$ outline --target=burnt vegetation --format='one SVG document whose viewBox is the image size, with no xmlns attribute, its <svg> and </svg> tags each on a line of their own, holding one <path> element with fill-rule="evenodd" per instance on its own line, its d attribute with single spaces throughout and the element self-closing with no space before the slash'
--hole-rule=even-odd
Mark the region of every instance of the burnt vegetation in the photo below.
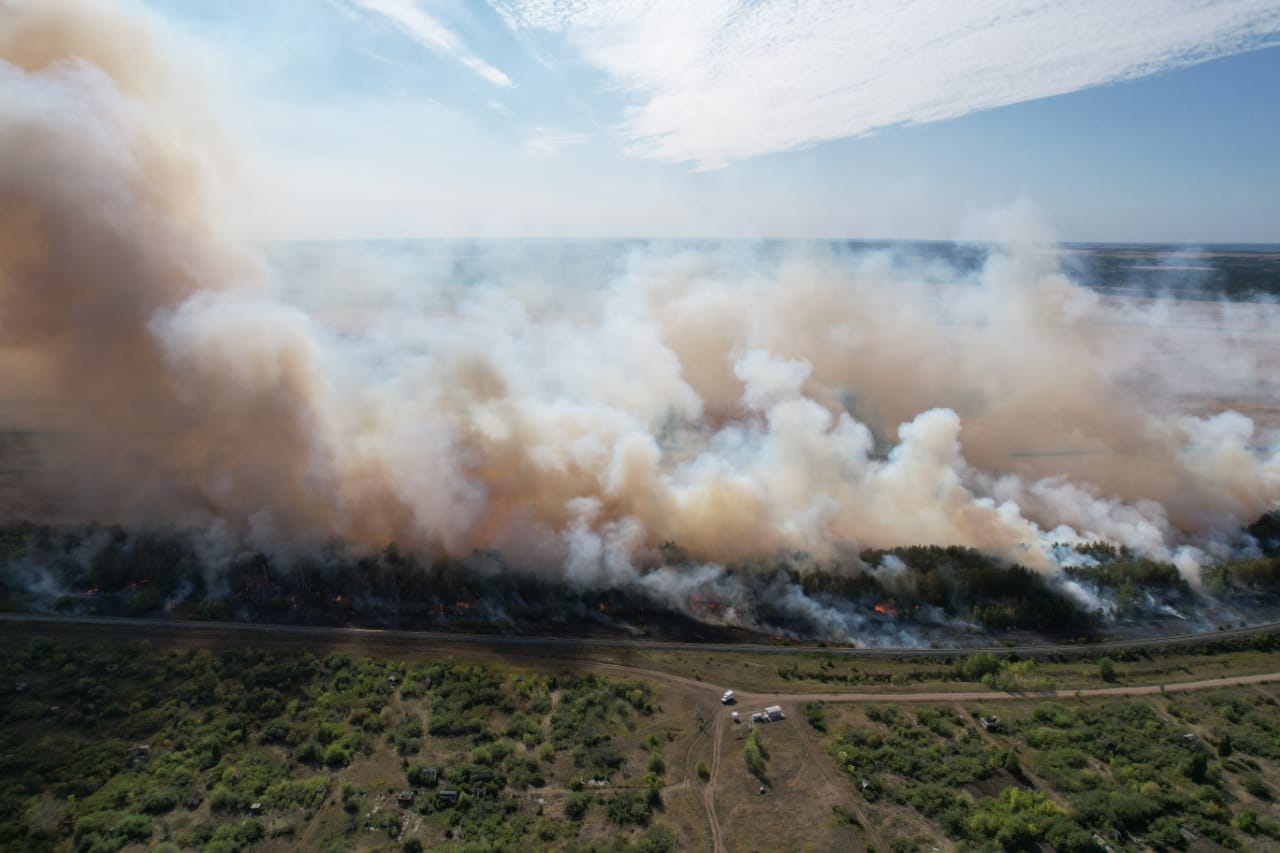
<svg viewBox="0 0 1280 853">
<path fill-rule="evenodd" d="M 798 638 L 831 638 L 815 611 L 840 614 L 852 635 L 884 627 L 1030 632 L 1053 638 L 1087 638 L 1109 622 L 1193 611 L 1199 596 L 1175 567 L 1102 542 L 1074 547 L 1078 559 L 1062 576 L 1095 596 L 1107 609 L 1087 605 L 1058 579 L 963 547 L 918 546 L 862 552 L 859 556 L 823 563 L 797 553 L 726 566 L 719 584 L 689 594 L 684 607 L 638 583 L 588 590 L 510 566 L 496 553 L 477 553 L 466 559 L 428 561 L 391 547 L 361 556 L 337 542 L 288 559 L 249 549 L 215 549 L 203 534 L 174 530 L 135 532 L 118 527 L 17 524 L 0 528 L 0 608 L 65 613 L 452 630 L 456 631 L 590 636 L 623 633 L 654 638 L 729 642 L 775 635 Z M 1251 556 L 1210 567 L 1204 573 L 1204 591 L 1218 597 L 1260 603 L 1280 587 L 1280 521 L 1271 513 L 1247 530 L 1258 545 Z M 697 565 L 677 546 L 669 543 L 657 552 L 663 566 Z M 796 592 L 807 603 L 801 608 L 779 590 Z"/>
</svg>

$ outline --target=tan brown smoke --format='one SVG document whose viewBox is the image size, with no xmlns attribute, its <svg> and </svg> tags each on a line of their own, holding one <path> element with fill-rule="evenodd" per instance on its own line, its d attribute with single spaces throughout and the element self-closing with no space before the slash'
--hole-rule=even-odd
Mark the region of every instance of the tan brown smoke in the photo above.
<svg viewBox="0 0 1280 853">
<path fill-rule="evenodd" d="M 924 261 L 906 275 L 882 253 L 854 259 L 826 249 L 796 249 L 779 258 L 741 247 L 641 249 L 600 280 L 545 283 L 494 258 L 487 286 L 457 287 L 359 248 L 336 247 L 301 258 L 255 251 L 236 214 L 252 205 L 199 80 L 171 58 L 167 32 L 144 14 L 86 0 L 0 4 L 0 385 L 13 427 L 36 432 L 33 471 L 6 499 L 3 517 L 218 526 L 266 545 L 334 539 L 454 554 L 497 548 L 518 564 L 559 567 L 585 584 L 621 581 L 669 540 L 710 561 L 788 550 L 931 543 L 972 545 L 1046 569 L 1055 563 L 1050 544 L 1102 538 L 1194 565 L 1280 499 L 1280 467 L 1266 437 L 1243 414 L 1202 415 L 1186 397 L 1274 401 L 1272 308 L 1151 304 L 1099 297 L 1061 274 L 1059 255 L 1016 221 L 1007 235 L 1022 247 L 998 252 L 972 280 L 937 282 Z"/>
</svg>

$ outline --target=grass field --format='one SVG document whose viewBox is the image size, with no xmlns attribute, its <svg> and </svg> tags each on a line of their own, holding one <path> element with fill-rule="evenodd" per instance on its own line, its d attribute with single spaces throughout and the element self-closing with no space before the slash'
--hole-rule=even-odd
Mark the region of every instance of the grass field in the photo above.
<svg viewBox="0 0 1280 853">
<path fill-rule="evenodd" d="M 139 643 L 118 630 L 30 636 L 6 625 L 0 667 L 0 849 L 27 850 L 661 850 L 1017 850 L 1163 850 L 1280 849 L 1280 814 L 1273 800 L 1280 763 L 1280 685 L 1262 684 L 1142 696 L 1075 697 L 1073 688 L 1120 688 L 1280 671 L 1280 653 L 1245 647 L 1101 661 L 1010 661 L 978 655 L 954 663 L 665 651 L 582 650 L 555 659 L 458 646 L 445 650 L 353 642 L 328 646 L 262 637 L 187 636 L 184 641 Z M 776 701 L 787 718 L 753 727 L 750 713 Z M 740 723 L 717 700 L 724 685 L 740 690 Z M 890 691 L 911 699 L 887 703 L 873 695 Z M 989 732 L 979 719 L 993 713 L 1002 725 Z M 1050 682 L 1063 694 L 1036 694 Z"/>
</svg>

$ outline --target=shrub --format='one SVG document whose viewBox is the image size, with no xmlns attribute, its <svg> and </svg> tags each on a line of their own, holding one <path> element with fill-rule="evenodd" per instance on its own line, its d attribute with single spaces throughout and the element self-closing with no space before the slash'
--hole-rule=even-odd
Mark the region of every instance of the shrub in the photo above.
<svg viewBox="0 0 1280 853">
<path fill-rule="evenodd" d="M 1246 791 L 1258 799 L 1270 802 L 1273 798 L 1273 793 L 1261 777 L 1255 774 L 1249 774 L 1243 778 L 1243 785 Z"/>
<path fill-rule="evenodd" d="M 570 794 L 565 803 L 565 814 L 568 819 L 576 821 L 580 821 L 584 818 L 592 800 L 591 794 L 582 791 L 578 791 Z"/>
<path fill-rule="evenodd" d="M 827 731 L 827 725 L 823 714 L 823 710 L 820 703 L 812 702 L 804 705 L 804 711 L 808 724 L 817 731 L 824 733 Z"/>
<path fill-rule="evenodd" d="M 766 764 L 766 753 L 759 736 L 759 729 L 753 729 L 744 746 L 744 759 L 749 772 L 761 780 L 765 782 Z"/>
<path fill-rule="evenodd" d="M 1105 682 L 1113 682 L 1116 676 L 1115 665 L 1111 658 L 1107 657 L 1103 657 L 1098 662 L 1098 667 L 1099 677 Z"/>
<path fill-rule="evenodd" d="M 155 788 L 145 793 L 139 801 L 139 805 L 142 811 L 148 814 L 155 815 L 163 814 L 173 810 L 177 805 L 179 797 L 177 792 L 168 788 Z"/>
</svg>

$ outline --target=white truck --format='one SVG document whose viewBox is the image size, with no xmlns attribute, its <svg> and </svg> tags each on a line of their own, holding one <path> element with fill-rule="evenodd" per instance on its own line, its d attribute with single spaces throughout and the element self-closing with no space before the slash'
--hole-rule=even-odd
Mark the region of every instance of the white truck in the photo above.
<svg viewBox="0 0 1280 853">
<path fill-rule="evenodd" d="M 722 695 L 721 700 L 722 704 L 727 705 L 734 703 L 735 699 L 735 695 L 733 690 L 728 690 Z"/>
</svg>

